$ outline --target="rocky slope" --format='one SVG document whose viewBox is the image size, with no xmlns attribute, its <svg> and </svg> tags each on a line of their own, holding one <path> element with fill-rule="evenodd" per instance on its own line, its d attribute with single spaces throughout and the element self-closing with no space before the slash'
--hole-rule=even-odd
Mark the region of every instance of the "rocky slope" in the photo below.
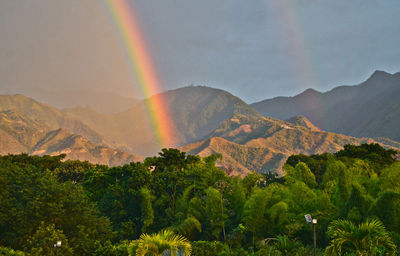
<svg viewBox="0 0 400 256">
<path fill-rule="evenodd" d="M 89 127 L 77 119 L 64 114 L 60 110 L 22 95 L 0 95 L 0 111 L 14 111 L 42 125 L 47 127 L 48 130 L 52 130 L 60 128 L 64 128 L 71 133 L 80 135 L 97 144 L 107 144 L 99 133 Z"/>
<path fill-rule="evenodd" d="M 4 111 L 0 111 L 0 155 L 9 154 L 28 153 L 38 155 L 53 155 L 66 154 L 66 159 L 88 161 L 92 163 L 104 164 L 112 166 L 117 165 L 122 165 L 134 161 L 140 161 L 144 159 L 140 156 L 113 149 L 104 145 L 99 145 L 92 142 L 80 135 L 72 134 L 64 129 L 60 128 L 53 130 L 42 122 L 25 116 L 17 111 L 9 110 Z"/>
<path fill-rule="evenodd" d="M 304 117 L 296 117 L 286 121 L 263 117 L 259 118 L 246 116 L 238 114 L 223 123 L 204 140 L 184 146 L 180 147 L 182 151 L 203 156 L 218 153 L 224 157 L 220 163 L 225 169 L 233 170 L 233 174 L 239 174 L 244 175 L 251 171 L 263 172 L 274 171 L 281 172 L 281 168 L 288 156 L 295 154 L 317 154 L 327 152 L 335 152 L 341 149 L 346 144 L 376 143 L 377 141 L 367 138 L 357 138 L 333 133 L 320 130 L 313 125 L 309 120 Z M 392 148 L 395 144 L 389 145 L 382 141 L 384 146 Z"/>
<path fill-rule="evenodd" d="M 89 108 L 80 108 L 68 109 L 64 111 L 68 115 L 78 119 L 94 130 L 103 135 L 107 142 L 116 147 L 129 152 L 136 152 L 140 154 L 149 156 L 157 153 L 160 149 L 158 143 L 155 139 L 154 129 L 149 119 L 148 106 L 153 101 L 157 101 L 161 96 L 169 108 L 169 115 L 167 118 L 173 126 L 174 134 L 174 145 L 168 145 L 173 147 L 186 144 L 203 138 L 219 126 L 220 123 L 228 119 L 236 113 L 259 116 L 259 114 L 240 99 L 225 91 L 203 86 L 192 86 L 169 91 L 163 93 L 141 102 L 135 107 L 129 110 L 116 114 L 101 114 Z M 159 115 L 162 113 L 155 113 Z M 163 126 L 168 125 L 164 123 Z"/>
</svg>

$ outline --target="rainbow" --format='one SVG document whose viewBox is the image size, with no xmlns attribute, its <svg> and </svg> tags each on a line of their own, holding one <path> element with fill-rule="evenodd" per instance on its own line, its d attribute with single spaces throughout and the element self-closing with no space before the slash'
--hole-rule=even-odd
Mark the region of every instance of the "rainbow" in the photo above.
<svg viewBox="0 0 400 256">
<path fill-rule="evenodd" d="M 160 148 L 175 146 L 174 135 L 174 126 L 169 113 L 168 107 L 162 95 L 154 95 L 162 91 L 154 66 L 151 61 L 150 53 L 146 46 L 144 38 L 141 32 L 133 10 L 126 0 L 105 0 L 107 6 L 112 16 L 126 50 L 132 71 L 134 73 L 142 94 L 145 99 L 146 108 Z"/>
<path fill-rule="evenodd" d="M 301 18 L 299 15 L 299 11 L 295 2 L 290 0 L 281 0 L 277 1 L 266 1 L 265 6 L 267 13 L 269 10 L 274 12 L 279 22 L 279 30 L 289 32 L 291 36 L 288 39 L 286 43 L 291 54 L 291 65 L 292 73 L 296 78 L 299 89 L 302 90 L 309 88 L 318 89 L 318 74 L 313 63 L 312 54 L 312 50 L 307 42 L 306 34 L 303 28 Z M 309 108 L 313 108 L 319 111 L 318 115 L 322 117 L 321 122 L 324 122 L 324 110 L 319 108 L 321 105 L 318 98 L 311 96 L 307 103 Z M 322 123 L 318 125 L 324 125 Z"/>
</svg>

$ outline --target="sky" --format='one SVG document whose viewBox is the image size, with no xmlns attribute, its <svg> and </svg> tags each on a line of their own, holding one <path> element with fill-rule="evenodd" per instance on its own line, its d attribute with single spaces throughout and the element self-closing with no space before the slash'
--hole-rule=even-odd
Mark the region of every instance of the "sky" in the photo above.
<svg viewBox="0 0 400 256">
<path fill-rule="evenodd" d="M 376 69 L 391 73 L 400 72 L 400 0 L 250 0 L 203 0 L 199 1 L 177 0 L 127 0 L 135 13 L 161 84 L 161 90 L 168 90 L 190 85 L 205 85 L 226 90 L 250 103 L 278 96 L 293 96 L 310 87 L 320 91 L 327 91 L 337 86 L 358 84 L 367 79 Z M 0 5 L 0 92 L 21 91 L 38 88 L 53 90 L 91 90 L 117 93 L 126 96 L 142 98 L 135 76 L 130 67 L 126 51 L 109 10 L 104 0 L 1 0 Z"/>
</svg>

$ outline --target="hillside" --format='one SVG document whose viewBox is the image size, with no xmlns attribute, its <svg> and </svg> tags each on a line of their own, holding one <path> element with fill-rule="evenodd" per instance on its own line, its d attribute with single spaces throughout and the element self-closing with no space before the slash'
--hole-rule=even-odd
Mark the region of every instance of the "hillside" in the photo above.
<svg viewBox="0 0 400 256">
<path fill-rule="evenodd" d="M 71 116 L 80 120 L 97 132 L 103 135 L 109 143 L 115 147 L 131 152 L 136 152 L 142 155 L 155 155 L 159 150 L 159 146 L 152 131 L 153 129 L 148 118 L 147 105 L 158 97 L 163 97 L 170 110 L 170 116 L 168 117 L 174 125 L 175 137 L 175 144 L 170 146 L 177 146 L 186 144 L 203 138 L 219 126 L 220 123 L 228 119 L 236 113 L 254 116 L 261 116 L 240 99 L 225 91 L 203 86 L 191 86 L 169 91 L 156 95 L 151 98 L 141 102 L 132 109 L 116 114 L 101 114 L 90 108 L 79 108 L 67 109 L 63 112 Z"/>
<path fill-rule="evenodd" d="M 16 146 L 17 151 L 28 152 L 30 148 L 34 146 L 46 133 L 49 129 L 49 127 L 40 122 L 27 117 L 16 111 L 10 110 L 0 111 L 0 129 L 3 133 L 3 138 L 1 141 L 1 147 L 4 151 L 7 148 L 13 148 L 13 146 L 4 146 L 5 142 L 10 140 L 10 138 L 6 139 L 7 136 L 13 138 L 11 141 L 16 141 L 15 148 Z M 9 151 L 12 152 L 13 150 Z"/>
<path fill-rule="evenodd" d="M 116 166 L 138 161 L 143 161 L 142 157 L 117 150 L 112 149 L 108 147 L 100 145 L 96 145 L 79 135 L 70 134 L 63 129 L 58 129 L 48 133 L 32 148 L 30 153 L 36 155 L 53 155 L 66 154 L 66 159 L 75 160 L 85 160 L 97 164 L 104 164 L 110 166 Z"/>
<path fill-rule="evenodd" d="M 204 157 L 217 152 L 223 156 L 222 160 L 220 164 L 226 169 L 233 170 L 233 174 L 245 174 L 251 171 L 263 172 L 274 171 L 281 172 L 281 168 L 288 156 L 295 154 L 318 154 L 326 152 L 335 152 L 341 149 L 346 144 L 355 144 L 370 143 L 377 142 L 372 139 L 364 138 L 360 139 L 352 137 L 319 130 L 308 120 L 304 117 L 295 117 L 288 121 L 281 121 L 276 119 L 264 117 L 259 118 L 246 116 L 238 114 L 221 124 L 207 139 L 181 147 L 180 149 L 191 154 L 197 154 Z M 395 146 L 395 144 L 390 145 L 383 143 L 387 147 Z"/>
<path fill-rule="evenodd" d="M 24 116 L 37 123 L 39 123 L 49 131 L 54 129 L 63 128 L 71 133 L 80 135 L 97 144 L 107 144 L 99 133 L 90 128 L 82 122 L 63 113 L 59 110 L 55 108 L 22 95 L 0 95 L 0 111 L 13 111 L 19 113 Z"/>
<path fill-rule="evenodd" d="M 116 113 L 124 111 L 133 107 L 139 102 L 139 100 L 131 97 L 125 97 L 114 93 L 94 90 L 83 90 L 57 89 L 47 89 L 35 87 L 31 88 L 12 86 L 14 87 L 4 87 L 0 89 L 0 94 L 21 94 L 27 97 L 33 98 L 45 104 L 53 106 L 59 109 L 79 107 L 89 107 L 94 109 L 100 113 Z"/>
<path fill-rule="evenodd" d="M 8 95 L 0 96 L 0 151 L 3 155 L 7 153 L 30 152 L 36 154 L 57 154 L 66 153 L 68 159 L 77 159 L 113 165 L 122 164 L 141 157 L 135 155 L 154 156 L 161 150 L 149 118 L 148 106 L 159 97 L 163 98 L 170 110 L 169 118 L 175 132 L 175 144 L 169 147 L 177 147 L 192 154 L 198 154 L 202 156 L 218 153 L 223 155 L 221 165 L 237 174 L 245 174 L 251 171 L 265 172 L 270 171 L 278 171 L 287 157 L 293 154 L 315 154 L 340 150 L 346 144 L 356 144 L 378 142 L 387 147 L 400 148 L 400 144 L 393 140 L 379 136 L 375 140 L 367 138 L 357 138 L 325 131 L 320 124 L 316 125 L 305 116 L 295 115 L 284 121 L 262 116 L 240 99 L 225 91 L 203 86 L 191 86 L 161 93 L 141 102 L 131 109 L 118 113 L 100 113 L 90 107 L 82 107 L 60 110 L 21 95 Z M 380 94 L 387 98 L 387 88 L 397 88 L 394 83 L 399 75 L 390 75 L 386 73 L 378 72 L 362 85 L 358 86 L 338 88 L 327 93 L 320 93 L 310 89 L 292 99 L 286 98 L 286 108 L 279 109 L 279 104 L 274 107 L 281 114 L 291 115 L 296 108 L 313 112 L 312 118 L 324 118 L 324 124 L 329 124 L 329 115 L 336 116 L 337 124 L 346 119 L 350 124 L 354 123 L 347 112 L 357 111 L 358 106 L 350 105 L 348 111 L 343 110 L 340 114 L 326 114 L 322 111 L 338 111 L 344 107 L 350 99 L 359 97 L 361 87 L 367 102 L 374 102 Z M 392 118 L 384 113 L 389 129 L 400 119 L 395 115 L 400 107 L 395 107 Z M 377 90 L 375 81 L 382 81 L 383 77 L 387 77 L 386 88 Z M 381 113 L 388 111 L 386 104 L 372 104 L 371 108 L 381 107 Z M 359 127 L 369 126 L 363 124 L 364 120 L 359 120 Z M 165 122 L 157 129 L 165 129 Z M 351 118 L 363 118 L 361 114 Z M 325 109 L 318 109 L 324 103 Z M 393 98 L 386 101 L 390 105 Z M 293 112 L 286 111 L 292 107 Z M 383 133 L 385 128 L 378 129 Z M 340 90 L 350 90 L 345 93 Z M 371 115 L 363 112 L 365 116 Z"/>
<path fill-rule="evenodd" d="M 0 112 L 0 155 L 10 154 L 27 153 L 38 155 L 51 155 L 66 154 L 66 159 L 88 161 L 92 163 L 106 164 L 111 166 L 118 165 L 122 165 L 134 161 L 140 161 L 144 159 L 139 156 L 116 150 L 106 146 L 93 143 L 80 135 L 72 134 L 61 128 L 52 130 L 41 122 L 31 119 L 16 111 L 7 110 Z"/>
<path fill-rule="evenodd" d="M 279 97 L 252 104 L 250 105 L 264 116 L 267 116 L 284 120 L 297 115 L 303 115 L 321 129 L 329 131 L 357 137 L 386 137 L 395 140 L 400 141 L 400 131 L 398 128 L 400 125 L 400 73 L 392 74 L 381 71 L 376 71 L 373 75 L 364 82 L 356 86 L 341 86 L 324 93 L 309 89 L 298 95 L 293 97 Z"/>
</svg>

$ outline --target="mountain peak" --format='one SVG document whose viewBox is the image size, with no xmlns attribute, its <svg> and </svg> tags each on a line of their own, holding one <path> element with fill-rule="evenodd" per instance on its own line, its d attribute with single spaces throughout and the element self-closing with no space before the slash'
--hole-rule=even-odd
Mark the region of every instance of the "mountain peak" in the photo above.
<svg viewBox="0 0 400 256">
<path fill-rule="evenodd" d="M 297 115 L 285 121 L 294 125 L 303 127 L 313 131 L 320 131 L 320 129 L 314 125 L 311 121 L 304 116 L 302 115 Z"/>
<path fill-rule="evenodd" d="M 307 89 L 301 93 L 294 97 L 303 96 L 314 96 L 322 94 L 322 93 L 312 88 L 309 88 Z"/>
<path fill-rule="evenodd" d="M 391 74 L 384 71 L 378 70 L 377 70 L 366 80 L 368 81 L 378 79 L 386 78 L 392 76 Z"/>
</svg>

